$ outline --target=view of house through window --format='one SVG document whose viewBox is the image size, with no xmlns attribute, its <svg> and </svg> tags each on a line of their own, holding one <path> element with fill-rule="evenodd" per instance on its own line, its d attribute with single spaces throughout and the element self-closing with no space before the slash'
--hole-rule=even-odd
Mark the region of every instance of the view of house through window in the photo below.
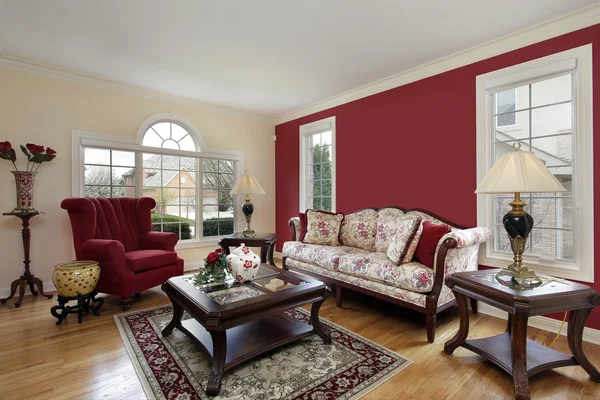
<svg viewBox="0 0 600 400">
<path fill-rule="evenodd" d="M 572 73 L 561 75 L 497 93 L 492 97 L 495 103 L 494 126 L 494 162 L 507 152 L 513 151 L 513 144 L 518 143 L 523 151 L 533 151 L 545 164 L 568 191 L 563 193 L 525 193 L 520 196 L 528 204 L 526 209 L 534 218 L 534 227 L 530 235 L 524 255 L 531 255 L 547 259 L 574 260 L 573 209 L 573 96 Z M 503 216 L 510 208 L 509 203 L 514 199 L 514 194 L 494 195 L 494 243 L 495 251 L 512 253 L 502 221 Z"/>
<path fill-rule="evenodd" d="M 136 193 L 155 199 L 157 204 L 152 213 L 152 230 L 177 233 L 180 240 L 186 240 L 231 234 L 234 230 L 234 214 L 233 199 L 230 193 L 235 179 L 236 161 L 152 153 L 85 147 L 84 156 L 84 196 L 92 198 L 136 197 Z M 200 151 L 190 132 L 175 122 L 161 121 L 149 127 L 143 137 L 142 146 L 195 152 Z M 141 154 L 141 175 L 136 174 L 136 154 Z M 139 193 L 135 190 L 139 185 Z"/>
</svg>

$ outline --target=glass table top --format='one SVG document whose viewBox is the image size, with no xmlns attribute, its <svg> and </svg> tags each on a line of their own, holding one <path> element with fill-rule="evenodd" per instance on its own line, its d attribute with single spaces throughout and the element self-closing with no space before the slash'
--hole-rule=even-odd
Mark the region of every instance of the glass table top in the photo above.
<svg viewBox="0 0 600 400">
<path fill-rule="evenodd" d="M 540 275 L 543 284 L 537 287 L 550 287 L 554 288 L 555 287 L 567 286 L 570 284 L 561 279 L 557 278 L 548 278 Z M 497 281 L 495 276 L 497 272 L 490 273 L 486 273 L 482 272 L 481 274 L 472 275 L 473 277 L 498 285 L 502 285 Z"/>
<path fill-rule="evenodd" d="M 218 282 L 206 284 L 196 284 L 193 277 L 186 280 L 207 296 L 217 303 L 221 305 L 231 304 L 240 301 L 266 295 L 307 284 L 307 282 L 297 278 L 293 279 L 289 279 L 286 275 L 268 270 L 270 272 L 274 272 L 269 276 L 260 277 L 260 273 L 254 280 L 241 283 L 237 282 Z"/>
</svg>

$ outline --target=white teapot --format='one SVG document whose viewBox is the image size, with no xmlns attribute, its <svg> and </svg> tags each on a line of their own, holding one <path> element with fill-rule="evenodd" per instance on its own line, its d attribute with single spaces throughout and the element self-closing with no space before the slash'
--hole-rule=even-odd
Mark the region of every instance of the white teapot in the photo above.
<svg viewBox="0 0 600 400">
<path fill-rule="evenodd" d="M 232 274 L 236 281 L 242 282 L 254 279 L 254 278 L 258 272 L 260 264 L 260 259 L 258 256 L 242 243 L 241 246 L 232 251 L 231 254 L 226 257 L 228 269 Z"/>
</svg>

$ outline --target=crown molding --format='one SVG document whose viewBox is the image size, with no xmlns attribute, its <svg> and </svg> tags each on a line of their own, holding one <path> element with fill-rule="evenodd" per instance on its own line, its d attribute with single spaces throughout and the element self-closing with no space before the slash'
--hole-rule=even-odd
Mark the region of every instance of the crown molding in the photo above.
<svg viewBox="0 0 600 400">
<path fill-rule="evenodd" d="M 276 124 L 281 124 L 366 97 L 461 67 L 521 48 L 539 42 L 600 23 L 600 3 L 593 5 L 553 19 L 548 20 L 530 27 L 484 43 L 388 77 L 295 110 L 281 114 L 276 120 Z"/>
<path fill-rule="evenodd" d="M 14 70 L 92 87 L 103 89 L 128 95 L 138 97 L 159 101 L 225 116 L 234 117 L 264 123 L 271 125 L 275 125 L 276 119 L 232 109 L 180 96 L 173 95 L 136 86 L 126 84 L 95 77 L 75 72 L 57 68 L 0 54 L 0 68 Z"/>
</svg>

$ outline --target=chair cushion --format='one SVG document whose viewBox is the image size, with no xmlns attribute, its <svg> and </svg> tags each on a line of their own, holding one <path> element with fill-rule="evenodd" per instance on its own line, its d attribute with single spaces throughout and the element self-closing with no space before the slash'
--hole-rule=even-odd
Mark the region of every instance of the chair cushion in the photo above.
<svg viewBox="0 0 600 400">
<path fill-rule="evenodd" d="M 341 256 L 339 260 L 338 271 L 362 278 L 421 293 L 432 291 L 434 270 L 417 262 L 404 263 L 399 266 L 394 265 L 388 258 L 386 253 L 370 253 L 366 254 L 354 254 Z"/>
<path fill-rule="evenodd" d="M 178 253 L 164 250 L 139 250 L 135 251 L 126 252 L 125 257 L 129 267 L 132 271 L 137 272 L 153 269 L 177 263 L 177 254 Z"/>
<path fill-rule="evenodd" d="M 340 235 L 340 241 L 342 245 L 361 248 L 368 251 L 372 251 L 374 246 L 377 226 L 378 215 L 377 211 L 370 209 L 366 209 L 355 213 L 347 215 L 345 215 L 341 228 Z"/>
<path fill-rule="evenodd" d="M 321 267 L 333 270 L 337 270 L 340 256 L 351 254 L 366 254 L 367 251 L 357 248 L 346 246 L 328 246 L 302 243 L 297 241 L 296 242 L 290 241 L 292 242 L 285 242 L 283 246 L 282 253 L 285 256 L 290 258 L 308 263 L 315 264 Z"/>
</svg>

